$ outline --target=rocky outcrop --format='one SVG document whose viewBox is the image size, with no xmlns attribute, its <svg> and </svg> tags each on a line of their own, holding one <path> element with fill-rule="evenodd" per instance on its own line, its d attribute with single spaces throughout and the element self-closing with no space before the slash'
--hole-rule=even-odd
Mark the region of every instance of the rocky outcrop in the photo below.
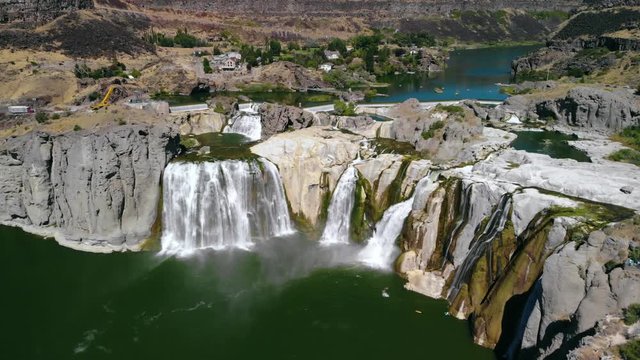
<svg viewBox="0 0 640 360">
<path fill-rule="evenodd" d="M 569 243 L 562 246 L 552 255 L 545 262 L 540 291 L 534 294 L 535 304 L 526 321 L 526 327 L 522 345 L 523 351 L 541 359 L 548 356 L 565 357 L 572 348 L 571 344 L 575 344 L 583 337 L 591 334 L 598 322 L 603 321 L 610 315 L 620 315 L 624 309 L 637 302 L 640 297 L 640 269 L 634 266 L 624 265 L 628 258 L 630 243 L 638 243 L 637 227 L 631 223 L 623 223 L 598 231 L 592 232 L 584 244 Z"/>
<path fill-rule="evenodd" d="M 565 95 L 547 97 L 543 94 L 523 95 L 512 96 L 501 106 L 488 113 L 488 118 L 507 120 L 507 114 L 514 114 L 524 120 L 540 120 L 547 121 L 552 120 L 557 125 L 577 129 L 594 130 L 606 133 L 617 132 L 626 127 L 640 124 L 640 98 L 627 89 L 605 89 L 593 87 L 580 86 L 570 89 Z"/>
<path fill-rule="evenodd" d="M 322 209 L 323 199 L 331 193 L 335 187 L 340 176 L 349 164 L 357 157 L 363 137 L 332 130 L 324 127 L 311 127 L 294 132 L 286 132 L 275 135 L 263 142 L 252 147 L 252 152 L 267 159 L 272 162 L 278 167 L 293 216 L 300 222 L 312 228 L 316 226 Z"/>
<path fill-rule="evenodd" d="M 262 138 L 264 139 L 286 130 L 297 130 L 309 127 L 314 124 L 314 115 L 298 107 L 266 103 L 262 103 L 258 109 L 258 113 L 261 117 L 262 129 Z"/>
<path fill-rule="evenodd" d="M 181 135 L 196 135 L 214 132 L 221 132 L 226 124 L 226 120 L 225 116 L 212 110 L 207 111 L 172 114 L 167 121 L 173 124 L 178 128 Z"/>
<path fill-rule="evenodd" d="M 86 246 L 90 250 L 135 249 L 148 235 L 155 220 L 160 193 L 160 182 L 163 169 L 170 159 L 176 155 L 179 147 L 176 135 L 166 128 L 145 126 L 123 126 L 103 129 L 94 132 L 77 132 L 58 135 L 51 135 L 44 133 L 32 133 L 19 137 L 0 140 L 0 220 L 5 224 L 22 226 L 28 230 L 52 236 L 65 245 L 80 247 Z"/>
<path fill-rule="evenodd" d="M 5 22 L 20 21 L 39 21 L 37 22 L 49 21 L 62 14 L 73 10 L 94 8 L 93 0 L 4 0 L 0 0 L 0 20 Z"/>
</svg>

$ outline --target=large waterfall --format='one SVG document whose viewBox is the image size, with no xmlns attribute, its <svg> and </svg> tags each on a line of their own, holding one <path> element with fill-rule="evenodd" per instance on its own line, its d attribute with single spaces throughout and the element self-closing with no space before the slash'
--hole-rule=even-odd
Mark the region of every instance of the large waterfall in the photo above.
<svg viewBox="0 0 640 360">
<path fill-rule="evenodd" d="M 415 196 L 422 191 L 429 183 L 429 178 L 425 177 L 417 184 L 413 196 L 407 200 L 392 206 L 384 212 L 382 219 L 376 225 L 374 233 L 368 241 L 366 246 L 358 255 L 358 260 L 367 265 L 375 268 L 384 269 L 388 269 L 399 254 L 399 250 L 396 246 L 395 243 L 402 230 L 405 221 L 411 211 Z"/>
<path fill-rule="evenodd" d="M 203 248 L 221 249 L 231 247 L 247 249 L 254 245 L 254 240 L 283 235 L 293 232 L 283 188 L 277 169 L 274 164 L 263 159 L 248 161 L 228 161 L 193 163 L 171 163 L 164 171 L 163 225 L 162 248 L 164 252 L 183 252 Z"/>
<path fill-rule="evenodd" d="M 332 196 L 328 210 L 327 221 L 322 235 L 320 241 L 321 245 L 341 244 L 345 244 L 349 243 L 351 214 L 353 209 L 357 178 L 357 171 L 353 166 L 349 166 L 341 176 Z"/>
</svg>

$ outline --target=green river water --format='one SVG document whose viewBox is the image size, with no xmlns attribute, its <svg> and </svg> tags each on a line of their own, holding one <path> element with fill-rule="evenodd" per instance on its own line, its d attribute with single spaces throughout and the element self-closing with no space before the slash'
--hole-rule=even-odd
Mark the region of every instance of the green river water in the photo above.
<svg viewBox="0 0 640 360">
<path fill-rule="evenodd" d="M 16 229 L 3 227 L 0 231 L 0 283 L 3 290 L 0 298 L 2 359 L 392 359 L 406 357 L 433 359 L 493 359 L 494 353 L 473 344 L 467 323 L 444 315 L 447 304 L 405 290 L 401 279 L 392 273 L 377 272 L 349 264 L 350 248 L 326 250 L 303 238 L 272 239 L 250 252 L 220 252 L 206 251 L 189 258 L 166 257 L 153 253 L 95 254 L 74 251 Z M 386 288 L 389 298 L 381 295 Z"/>
</svg>

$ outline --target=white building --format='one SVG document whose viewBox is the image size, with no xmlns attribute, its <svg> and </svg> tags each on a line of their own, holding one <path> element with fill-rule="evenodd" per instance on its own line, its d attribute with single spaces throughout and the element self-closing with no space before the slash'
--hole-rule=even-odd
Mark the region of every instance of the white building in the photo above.
<svg viewBox="0 0 640 360">
<path fill-rule="evenodd" d="M 333 66 L 331 63 L 324 63 L 319 66 L 319 70 L 326 72 L 330 72 L 332 70 Z"/>
<path fill-rule="evenodd" d="M 337 51 L 335 51 L 325 50 L 324 53 L 325 58 L 328 60 L 338 60 L 340 57 L 340 53 Z"/>
</svg>

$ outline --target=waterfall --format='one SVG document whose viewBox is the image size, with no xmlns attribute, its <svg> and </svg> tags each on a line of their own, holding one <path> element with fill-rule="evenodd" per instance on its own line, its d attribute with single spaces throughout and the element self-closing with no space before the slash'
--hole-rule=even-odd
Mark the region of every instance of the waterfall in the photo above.
<svg viewBox="0 0 640 360">
<path fill-rule="evenodd" d="M 491 242 L 499 233 L 503 231 L 507 221 L 511 204 L 511 193 L 506 193 L 501 197 L 499 202 L 483 230 L 474 240 L 466 257 L 460 267 L 456 270 L 453 282 L 450 288 L 448 296 L 449 300 L 453 301 L 457 295 L 463 282 L 467 281 L 473 267 L 479 258 L 484 254 L 486 249 Z"/>
<path fill-rule="evenodd" d="M 460 185 L 462 188 L 462 192 L 460 201 L 456 213 L 461 214 L 456 221 L 452 230 L 448 238 L 446 243 L 442 262 L 441 266 L 443 269 L 447 261 L 453 262 L 453 260 L 449 258 L 449 251 L 451 246 L 455 239 L 459 234 L 462 229 L 469 219 L 469 214 L 471 194 L 473 188 L 471 184 L 465 184 L 463 181 Z"/>
<path fill-rule="evenodd" d="M 411 211 L 414 200 L 417 193 L 421 193 L 430 181 L 428 176 L 420 180 L 416 186 L 413 196 L 407 200 L 394 205 L 385 211 L 381 220 L 376 224 L 374 233 L 370 239 L 368 239 L 367 244 L 360 252 L 358 256 L 359 261 L 371 267 L 382 269 L 389 269 L 399 253 L 399 249 L 396 247 L 395 243 L 403 228 L 406 219 Z"/>
<path fill-rule="evenodd" d="M 223 130 L 224 133 L 235 133 L 243 135 L 250 139 L 252 141 L 260 140 L 262 133 L 261 117 L 257 111 L 258 108 L 256 104 L 252 104 L 251 106 L 243 108 L 239 113 L 230 120 L 229 124 Z"/>
<path fill-rule="evenodd" d="M 353 166 L 349 166 L 343 173 L 340 178 L 332 196 L 328 211 L 328 215 L 325 227 L 320 240 L 321 245 L 344 244 L 349 244 L 351 215 L 353 209 L 357 178 L 357 171 Z"/>
<path fill-rule="evenodd" d="M 283 188 L 276 166 L 263 159 L 249 161 L 228 161 L 193 163 L 171 163 L 165 170 L 163 184 L 163 226 L 162 247 L 163 252 L 187 252 L 203 248 L 222 249 L 232 247 L 247 249 L 251 248 L 255 239 L 261 239 L 288 234 L 293 232 Z"/>
</svg>

